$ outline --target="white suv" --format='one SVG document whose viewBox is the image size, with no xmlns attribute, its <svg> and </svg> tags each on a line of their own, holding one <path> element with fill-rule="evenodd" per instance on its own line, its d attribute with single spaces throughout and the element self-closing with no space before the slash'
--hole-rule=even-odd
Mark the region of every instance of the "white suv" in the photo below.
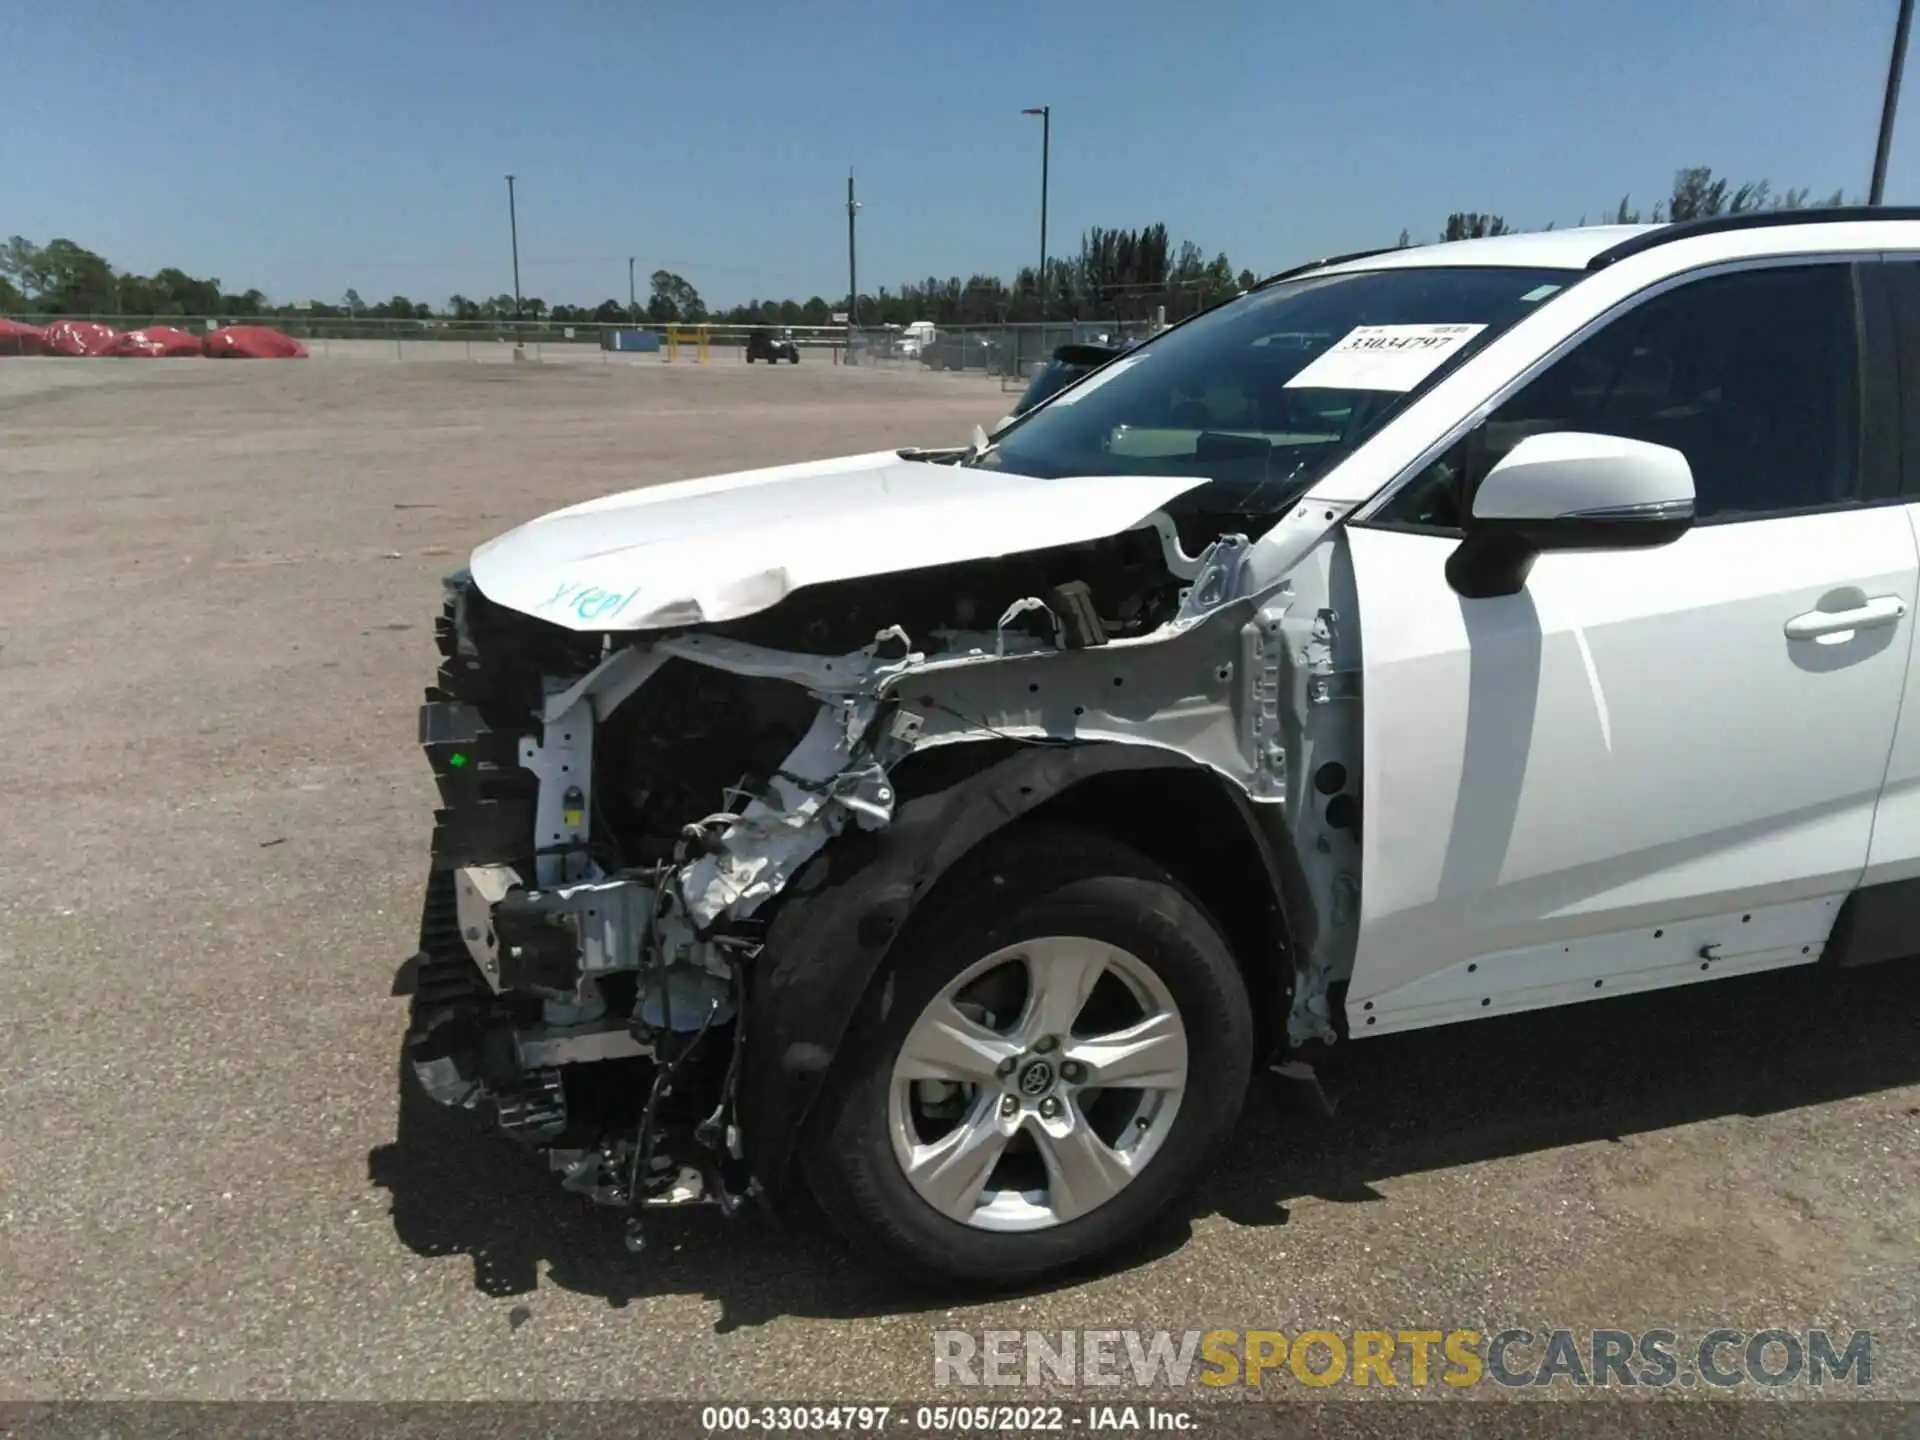
<svg viewBox="0 0 1920 1440">
<path fill-rule="evenodd" d="M 1920 495 L 1920 215 L 1873 210 L 1753 215 L 1672 227 L 1586 229 L 1390 251 L 1307 266 L 1155 338 L 966 450 L 887 452 L 635 490 L 538 519 L 480 548 L 451 588 L 422 734 L 443 792 L 408 1046 L 426 1091 L 449 1104 L 491 1098 L 507 1131 L 545 1150 L 567 1187 L 620 1208 L 812 1192 L 852 1242 L 889 1263 L 978 1283 L 1026 1282 L 1120 1245 L 1181 1196 L 1232 1130 L 1253 1065 L 1395 1031 L 1803 964 L 1849 965 L 1920 951 L 1920 701 L 1909 702 Z"/>
</svg>

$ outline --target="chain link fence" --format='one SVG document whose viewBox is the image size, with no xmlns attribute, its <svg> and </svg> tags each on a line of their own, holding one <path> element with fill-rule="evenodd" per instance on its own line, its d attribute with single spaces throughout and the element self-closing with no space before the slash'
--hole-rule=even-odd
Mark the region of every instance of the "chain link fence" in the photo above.
<svg viewBox="0 0 1920 1440">
<path fill-rule="evenodd" d="M 511 359 L 517 352 L 534 359 L 630 354 L 687 362 L 697 356 L 701 335 L 712 360 L 739 362 L 753 333 L 790 336 L 805 356 L 850 366 L 970 374 L 1000 379 L 1004 389 L 1020 388 L 1064 343 L 1109 343 L 1144 338 L 1164 327 L 1165 317 L 1023 323 L 865 327 L 785 325 L 608 323 L 579 321 L 314 316 L 297 314 L 264 316 L 92 315 L 83 318 L 123 331 L 163 325 L 200 334 L 230 325 L 263 325 L 302 340 L 313 355 L 381 356 L 390 346 L 393 358 Z M 23 314 L 9 317 L 42 326 L 64 317 Z"/>
<path fill-rule="evenodd" d="M 1003 389 L 1019 388 L 1063 345 L 1073 343 L 1113 344 L 1146 338 L 1165 326 L 1157 320 L 1083 321 L 1014 324 L 860 328 L 846 331 L 847 363 L 872 367 L 976 374 L 1001 379 Z"/>
<path fill-rule="evenodd" d="M 261 325 L 302 340 L 313 355 L 378 353 L 378 348 L 391 347 L 395 358 L 426 355 L 465 356 L 472 359 L 505 358 L 518 351 L 534 358 L 586 357 L 594 352 L 644 354 L 667 359 L 670 337 L 678 337 L 680 359 L 692 358 L 702 336 L 713 359 L 742 359 L 749 337 L 756 332 L 791 336 L 802 351 L 839 364 L 845 357 L 849 337 L 845 326 L 766 326 L 707 323 L 640 324 L 520 319 L 403 319 L 370 316 L 250 315 L 197 316 L 92 314 L 83 317 L 23 313 L 6 317 L 41 327 L 60 319 L 82 319 L 124 332 L 160 325 L 200 334 L 231 325 Z"/>
</svg>

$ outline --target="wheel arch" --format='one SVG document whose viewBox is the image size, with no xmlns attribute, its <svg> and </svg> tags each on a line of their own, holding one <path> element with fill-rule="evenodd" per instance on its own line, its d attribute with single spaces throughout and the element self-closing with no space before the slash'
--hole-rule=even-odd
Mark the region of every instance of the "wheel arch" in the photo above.
<svg viewBox="0 0 1920 1440">
<path fill-rule="evenodd" d="M 1110 835 L 1137 849 L 1179 881 L 1218 925 L 1238 963 L 1254 1008 L 1257 1037 L 1283 1037 L 1291 994 L 1292 971 L 1282 863 L 1250 800 L 1211 770 L 1191 764 L 1143 771 L 1123 770 L 1094 774 L 1061 791 L 1026 817 L 1036 821 L 1068 824 Z"/>
<path fill-rule="evenodd" d="M 1277 855 L 1250 802 L 1212 771 L 1173 750 L 1105 742 L 1057 745 L 985 741 L 939 747 L 908 758 L 893 773 L 899 800 L 891 823 L 884 831 L 849 833 L 816 855 L 795 877 L 779 900 L 749 992 L 739 1112 L 748 1167 L 777 1203 L 789 1179 L 794 1150 L 848 1029 L 908 920 L 959 860 L 1013 824 L 1036 818 L 1085 825 L 1129 842 L 1169 870 L 1209 910 L 1241 961 L 1262 1034 L 1283 1034 L 1288 980 L 1285 857 Z M 1220 842 L 1195 855 L 1196 826 L 1218 836 Z"/>
</svg>

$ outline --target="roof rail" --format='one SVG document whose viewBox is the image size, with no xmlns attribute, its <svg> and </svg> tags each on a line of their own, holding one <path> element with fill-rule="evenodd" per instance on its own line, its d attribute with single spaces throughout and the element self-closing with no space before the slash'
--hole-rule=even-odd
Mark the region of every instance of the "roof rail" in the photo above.
<svg viewBox="0 0 1920 1440">
<path fill-rule="evenodd" d="M 1590 258 L 1586 267 L 1590 272 L 1602 269 L 1618 261 L 1665 244 L 1706 234 L 1765 227 L 1867 220 L 1920 220 L 1920 207 L 1855 205 L 1741 212 L 1665 224 L 1622 241 Z"/>
<path fill-rule="evenodd" d="M 1397 245 L 1371 248 L 1339 255 L 1329 256 L 1304 263 L 1262 279 L 1252 287 L 1253 292 L 1321 268 L 1366 258 L 1401 248 Z"/>
</svg>

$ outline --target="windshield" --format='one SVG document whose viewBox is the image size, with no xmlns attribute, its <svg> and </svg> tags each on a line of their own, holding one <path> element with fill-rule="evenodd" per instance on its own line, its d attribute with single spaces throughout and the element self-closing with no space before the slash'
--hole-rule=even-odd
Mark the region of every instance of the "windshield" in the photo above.
<svg viewBox="0 0 1920 1440">
<path fill-rule="evenodd" d="M 1090 364 L 1077 364 L 1055 358 L 1051 360 L 1035 374 L 1015 409 L 1014 414 L 1023 414 L 1096 367 Z"/>
<path fill-rule="evenodd" d="M 1245 516 L 1273 515 L 1377 430 L 1395 411 L 1505 329 L 1580 278 L 1579 271 L 1491 267 L 1412 267 L 1304 278 L 1243 296 L 1113 361 L 1081 384 L 1021 418 L 975 464 L 1042 477 L 1097 474 L 1206 475 L 1211 481 L 1187 507 Z"/>
</svg>

